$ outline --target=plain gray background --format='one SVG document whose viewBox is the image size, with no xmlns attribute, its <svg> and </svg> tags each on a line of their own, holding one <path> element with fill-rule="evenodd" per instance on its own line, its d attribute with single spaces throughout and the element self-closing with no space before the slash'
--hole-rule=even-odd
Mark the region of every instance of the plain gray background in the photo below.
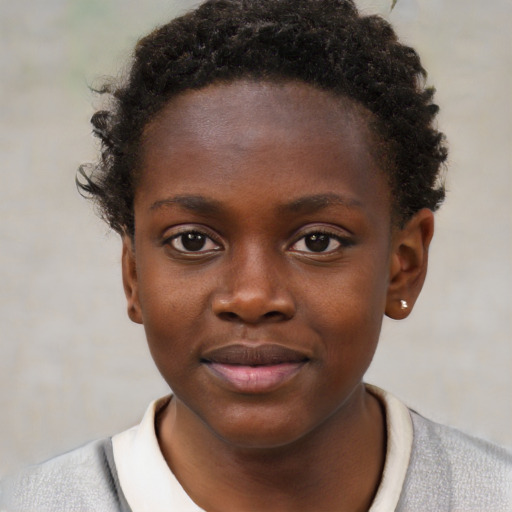
<svg viewBox="0 0 512 512">
<path fill-rule="evenodd" d="M 194 2 L 166 0 L 57 0 L 0 0 L 0 144 L 1 166 L 0 207 L 0 474 L 71 448 L 96 437 L 113 434 L 138 422 L 150 400 L 168 392 L 149 356 L 142 329 L 127 320 L 120 276 L 120 242 L 92 213 L 90 205 L 78 196 L 74 183 L 76 167 L 96 155 L 88 121 L 93 112 L 94 101 L 87 86 L 123 67 L 137 38 Z M 367 0 L 359 2 L 367 12 L 378 12 L 391 20 L 403 40 L 417 48 L 429 73 L 429 81 L 438 88 L 437 101 L 441 105 L 440 126 L 450 141 L 448 200 L 437 216 L 437 228 L 426 287 L 410 319 L 402 322 L 385 321 L 381 342 L 367 380 L 390 390 L 424 415 L 512 447 L 511 200 L 512 86 L 511 37 L 512 5 L 509 0 L 399 0 L 393 13 L 389 12 L 391 0 Z"/>
</svg>

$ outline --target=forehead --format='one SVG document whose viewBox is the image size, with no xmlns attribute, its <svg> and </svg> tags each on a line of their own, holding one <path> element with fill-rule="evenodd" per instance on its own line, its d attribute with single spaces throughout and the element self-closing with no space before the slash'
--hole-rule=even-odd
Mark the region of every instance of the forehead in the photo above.
<svg viewBox="0 0 512 512">
<path fill-rule="evenodd" d="M 232 143 L 245 147 L 254 142 L 254 138 L 264 135 L 270 130 L 276 134 L 280 132 L 288 138 L 293 136 L 302 141 L 314 138 L 325 138 L 327 142 L 335 142 L 341 136 L 349 143 L 348 137 L 358 143 L 364 142 L 365 150 L 369 149 L 371 136 L 366 122 L 371 114 L 363 107 L 344 97 L 338 97 L 331 93 L 300 82 L 274 82 L 241 80 L 230 83 L 214 84 L 198 90 L 188 90 L 171 99 L 158 115 L 147 126 L 143 135 L 143 150 L 153 150 L 160 146 L 169 146 L 170 141 L 175 148 L 181 142 L 186 144 L 191 137 L 198 143 L 204 144 L 208 147 L 229 138 Z M 263 134 L 257 130 L 264 128 Z"/>
<path fill-rule="evenodd" d="M 195 194 L 208 195 L 221 184 L 228 191 L 256 185 L 260 194 L 263 189 L 270 197 L 286 195 L 290 198 L 304 196 L 306 191 L 314 191 L 319 194 L 330 193 L 334 185 L 350 200 L 359 201 L 358 195 L 376 191 L 388 201 L 389 192 L 387 182 L 372 155 L 370 134 L 367 122 L 369 114 L 351 101 L 302 83 L 280 83 L 240 81 L 227 84 L 215 84 L 202 89 L 188 91 L 171 99 L 166 106 L 148 125 L 143 135 L 141 173 L 135 195 L 136 203 L 141 196 L 153 196 L 167 188 L 169 194 Z"/>
</svg>

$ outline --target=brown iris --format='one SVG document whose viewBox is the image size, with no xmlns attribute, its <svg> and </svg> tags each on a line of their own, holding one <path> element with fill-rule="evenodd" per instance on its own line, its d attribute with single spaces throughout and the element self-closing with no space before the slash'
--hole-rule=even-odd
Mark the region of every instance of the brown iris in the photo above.
<svg viewBox="0 0 512 512">
<path fill-rule="evenodd" d="M 316 233 L 305 236 L 305 244 L 307 248 L 313 252 L 320 252 L 325 251 L 329 245 L 330 240 L 330 236 L 325 234 L 319 233 Z"/>
<path fill-rule="evenodd" d="M 181 235 L 181 241 L 184 248 L 189 251 L 199 251 L 204 248 L 206 241 L 206 237 L 204 234 L 197 232 L 189 232 Z"/>
</svg>

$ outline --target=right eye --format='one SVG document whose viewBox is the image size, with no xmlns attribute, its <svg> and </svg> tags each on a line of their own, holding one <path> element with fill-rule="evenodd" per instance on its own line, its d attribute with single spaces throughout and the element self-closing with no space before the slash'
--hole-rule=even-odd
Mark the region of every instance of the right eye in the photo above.
<svg viewBox="0 0 512 512">
<path fill-rule="evenodd" d="M 173 236 L 166 242 L 168 244 L 177 251 L 183 253 L 202 253 L 220 250 L 220 245 L 215 242 L 210 237 L 203 233 L 198 231 L 186 231 Z"/>
</svg>

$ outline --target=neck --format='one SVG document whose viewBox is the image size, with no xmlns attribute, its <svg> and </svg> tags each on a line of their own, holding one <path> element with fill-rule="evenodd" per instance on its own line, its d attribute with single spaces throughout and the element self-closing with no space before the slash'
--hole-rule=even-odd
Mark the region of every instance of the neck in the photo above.
<svg viewBox="0 0 512 512">
<path fill-rule="evenodd" d="M 197 504 L 210 512 L 260 511 L 271 512 L 323 510 L 350 511 L 366 511 L 370 506 L 380 481 L 385 457 L 385 423 L 382 409 L 377 399 L 365 391 L 362 384 L 343 407 L 322 424 L 298 440 L 284 446 L 269 448 L 239 447 L 218 437 L 189 409 L 175 397 L 158 418 L 157 432 L 163 454 L 172 471 L 186 491 Z"/>
</svg>

